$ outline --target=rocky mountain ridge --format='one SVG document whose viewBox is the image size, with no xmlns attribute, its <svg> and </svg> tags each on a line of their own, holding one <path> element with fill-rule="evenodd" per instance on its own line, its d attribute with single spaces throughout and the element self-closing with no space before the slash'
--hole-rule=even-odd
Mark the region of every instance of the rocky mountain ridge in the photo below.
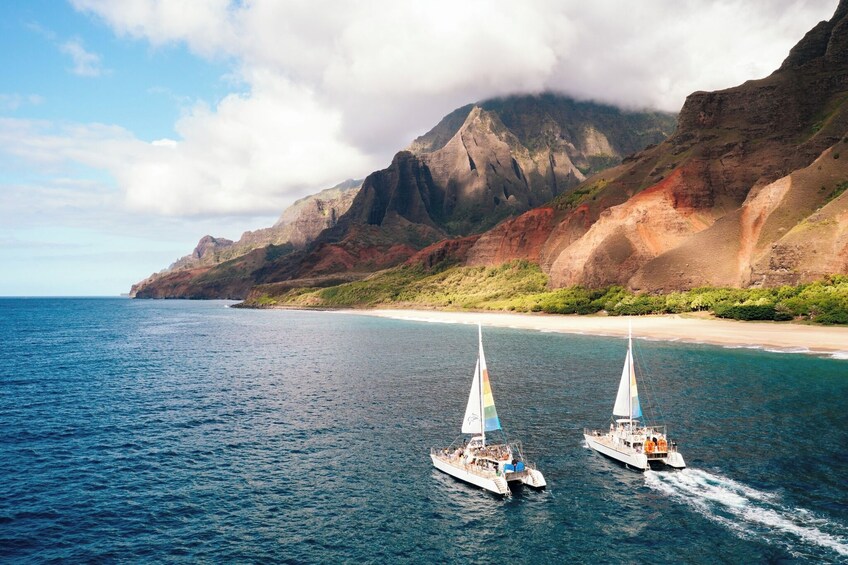
<svg viewBox="0 0 848 565">
<path fill-rule="evenodd" d="M 411 144 L 412 151 L 399 151 L 388 168 L 368 175 L 346 213 L 303 248 L 262 253 L 257 249 L 246 254 L 233 253 L 237 245 L 226 248 L 232 258 L 192 275 L 186 272 L 143 285 L 146 290 L 137 296 L 212 296 L 217 289 L 237 297 L 253 284 L 299 279 L 314 279 L 344 273 L 365 273 L 401 263 L 426 246 L 448 237 L 478 233 L 567 191 L 596 169 L 621 161 L 623 155 L 664 139 L 672 130 L 675 118 L 659 112 L 624 112 L 613 107 L 574 101 L 560 95 L 512 97 L 466 106 L 448 115 L 441 123 Z M 168 282 L 180 278 L 176 287 Z"/>
<path fill-rule="evenodd" d="M 669 139 L 630 158 L 621 165 L 587 179 L 566 196 L 502 224 L 480 237 L 467 253 L 468 264 L 492 265 L 515 258 L 539 261 L 554 287 L 581 285 L 592 287 L 619 285 L 642 291 L 669 291 L 705 286 L 738 286 L 792 284 L 813 280 L 828 274 L 848 272 L 848 194 L 848 163 L 839 157 L 848 147 L 848 56 L 843 48 L 848 41 L 848 4 L 843 0 L 832 19 L 816 26 L 793 49 L 782 66 L 770 76 L 718 92 L 696 92 L 688 97 L 680 114 L 676 132 Z"/>
<path fill-rule="evenodd" d="M 178 297 L 189 291 L 193 281 L 205 276 L 217 265 L 245 256 L 256 250 L 270 248 L 279 255 L 302 249 L 315 240 L 322 231 L 336 225 L 339 219 L 349 208 L 362 184 L 361 180 L 350 179 L 333 187 L 298 200 L 286 209 L 272 227 L 246 232 L 236 241 L 207 235 L 201 238 L 192 253 L 179 259 L 166 269 L 132 286 L 130 297 Z"/>
<path fill-rule="evenodd" d="M 446 264 L 495 266 L 519 258 L 539 264 L 553 288 L 577 285 L 594 288 L 619 285 L 641 292 L 667 292 L 705 286 L 745 287 L 796 284 L 848 271 L 848 18 L 848 0 L 841 0 L 833 18 L 814 27 L 791 51 L 779 69 L 767 77 L 715 92 L 696 92 L 687 97 L 673 134 L 655 144 L 648 139 L 662 130 L 655 115 L 626 116 L 614 109 L 596 107 L 591 125 L 581 115 L 591 107 L 554 95 L 513 97 L 469 105 L 455 111 L 397 155 L 388 168 L 368 175 L 346 213 L 304 248 L 283 253 L 272 245 L 219 265 L 186 282 L 181 295 L 242 297 L 248 290 L 332 285 L 404 262 L 430 269 Z M 622 158 L 628 139 L 637 152 Z M 629 124 L 615 130 L 609 124 Z"/>
</svg>

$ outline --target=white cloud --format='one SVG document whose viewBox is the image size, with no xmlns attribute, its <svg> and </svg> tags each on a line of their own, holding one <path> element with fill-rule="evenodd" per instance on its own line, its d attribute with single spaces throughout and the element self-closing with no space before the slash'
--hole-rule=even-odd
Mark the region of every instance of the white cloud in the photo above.
<svg viewBox="0 0 848 565">
<path fill-rule="evenodd" d="M 107 21 L 119 35 L 148 40 L 154 47 L 176 42 L 186 42 L 194 52 L 204 56 L 212 56 L 229 53 L 229 45 L 236 45 L 239 41 L 236 30 L 231 21 L 237 9 L 230 6 L 230 0 L 126 0 L 119 2 L 108 0 L 70 0 L 78 10 L 86 10 L 97 14 Z"/>
<path fill-rule="evenodd" d="M 255 213 L 264 210 L 279 210 L 304 192 L 334 184 L 354 171 L 365 171 L 376 165 L 354 147 L 339 141 L 342 116 L 317 105 L 311 93 L 277 77 L 269 76 L 256 82 L 250 96 L 229 95 L 213 110 L 200 104 L 175 125 L 181 141 L 152 144 L 144 155 L 129 166 L 114 172 L 126 189 L 130 206 L 144 210 L 157 210 L 168 214 Z"/>
<path fill-rule="evenodd" d="M 101 58 L 98 54 L 87 51 L 82 44 L 82 41 L 78 39 L 72 39 L 60 45 L 60 50 L 65 54 L 71 57 L 74 66 L 69 70 L 75 75 L 87 77 L 97 77 L 101 75 L 105 72 L 102 66 Z"/>
<path fill-rule="evenodd" d="M 149 143 L 139 140 L 123 128 L 98 124 L 58 124 L 46 121 L 0 119 L 0 144 L 9 153 L 48 172 L 61 173 L 73 162 L 109 172 L 125 192 L 127 205 L 133 210 L 177 216 L 276 214 L 305 192 L 333 185 L 343 178 L 372 170 L 378 165 L 351 145 L 340 142 L 341 116 L 317 104 L 311 92 L 272 75 L 257 78 L 250 96 L 229 95 L 213 109 L 199 103 L 175 125 L 180 140 L 160 139 Z"/>
<path fill-rule="evenodd" d="M 148 41 L 153 46 L 181 43 L 200 56 L 232 60 L 234 72 L 246 85 L 247 94 L 230 94 L 214 107 L 196 106 L 175 125 L 181 138 L 167 142 L 142 143 L 119 138 L 106 143 L 123 148 L 107 166 L 121 184 L 132 207 L 168 214 L 225 214 L 275 210 L 295 197 L 387 164 L 393 152 L 436 123 L 444 114 L 466 103 L 498 95 L 555 90 L 578 97 L 634 107 L 654 107 L 676 112 L 689 92 L 729 87 L 772 72 L 808 29 L 831 15 L 837 1 L 791 0 L 757 3 L 743 1 L 649 0 L 639 3 L 532 0 L 517 3 L 511 0 L 434 0 L 424 3 L 377 0 L 359 2 L 259 0 L 249 2 L 172 0 L 71 0 L 77 9 L 99 16 L 119 35 Z"/>
</svg>

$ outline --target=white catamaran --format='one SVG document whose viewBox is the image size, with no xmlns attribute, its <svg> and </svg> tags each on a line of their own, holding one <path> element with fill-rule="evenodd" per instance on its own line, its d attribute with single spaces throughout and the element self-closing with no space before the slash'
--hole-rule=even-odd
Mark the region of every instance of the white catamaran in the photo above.
<svg viewBox="0 0 848 565">
<path fill-rule="evenodd" d="M 431 459 L 436 468 L 457 478 L 501 495 L 509 495 L 509 482 L 518 482 L 537 488 L 545 487 L 546 483 L 542 473 L 524 460 L 520 442 L 487 442 L 486 433 L 502 430 L 495 406 L 482 344 L 482 330 L 478 323 L 479 350 L 477 363 L 461 430 L 462 434 L 472 434 L 470 440 L 459 438 L 446 448 L 431 448 Z"/>
<path fill-rule="evenodd" d="M 604 455 L 622 463 L 627 467 L 642 471 L 652 468 L 661 468 L 665 466 L 681 469 L 685 467 L 685 462 L 675 443 L 669 440 L 664 425 L 650 426 L 641 424 L 639 420 L 642 416 L 642 412 L 638 393 L 632 348 L 632 333 L 628 338 L 628 348 L 613 412 L 613 421 L 608 430 L 592 430 L 584 429 L 584 437 L 589 447 Z"/>
</svg>

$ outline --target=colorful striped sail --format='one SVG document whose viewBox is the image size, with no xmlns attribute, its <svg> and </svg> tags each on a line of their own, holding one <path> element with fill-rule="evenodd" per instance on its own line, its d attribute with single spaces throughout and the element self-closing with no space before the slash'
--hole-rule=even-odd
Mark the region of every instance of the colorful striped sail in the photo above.
<svg viewBox="0 0 848 565">
<path fill-rule="evenodd" d="M 480 338 L 479 357 L 480 370 L 482 377 L 482 402 L 484 426 L 484 431 L 493 431 L 501 428 L 495 405 L 482 345 L 482 338 Z"/>
<path fill-rule="evenodd" d="M 479 353 L 462 427 L 462 433 L 481 434 L 485 432 L 497 430 L 501 428 L 494 401 L 482 344 L 482 332 L 478 326 L 479 336 Z"/>
</svg>

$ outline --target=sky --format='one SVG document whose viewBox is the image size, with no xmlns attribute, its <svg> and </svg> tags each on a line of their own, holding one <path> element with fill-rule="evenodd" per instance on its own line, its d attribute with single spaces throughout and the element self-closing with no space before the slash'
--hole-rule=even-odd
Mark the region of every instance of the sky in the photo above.
<svg viewBox="0 0 848 565">
<path fill-rule="evenodd" d="M 830 19 L 838 0 L 645 0 L 640 2 L 567 0 L 483 0 L 414 2 L 401 0 L 31 0 L 3 3 L 0 24 L 0 296 L 66 296 L 115 295 L 188 253 L 205 234 L 237 240 L 244 231 L 271 226 L 287 205 L 298 198 L 387 166 L 394 154 L 456 107 L 497 96 L 551 91 L 628 108 L 678 111 L 689 92 L 727 88 L 776 70 L 794 44 L 819 21 Z"/>
</svg>

